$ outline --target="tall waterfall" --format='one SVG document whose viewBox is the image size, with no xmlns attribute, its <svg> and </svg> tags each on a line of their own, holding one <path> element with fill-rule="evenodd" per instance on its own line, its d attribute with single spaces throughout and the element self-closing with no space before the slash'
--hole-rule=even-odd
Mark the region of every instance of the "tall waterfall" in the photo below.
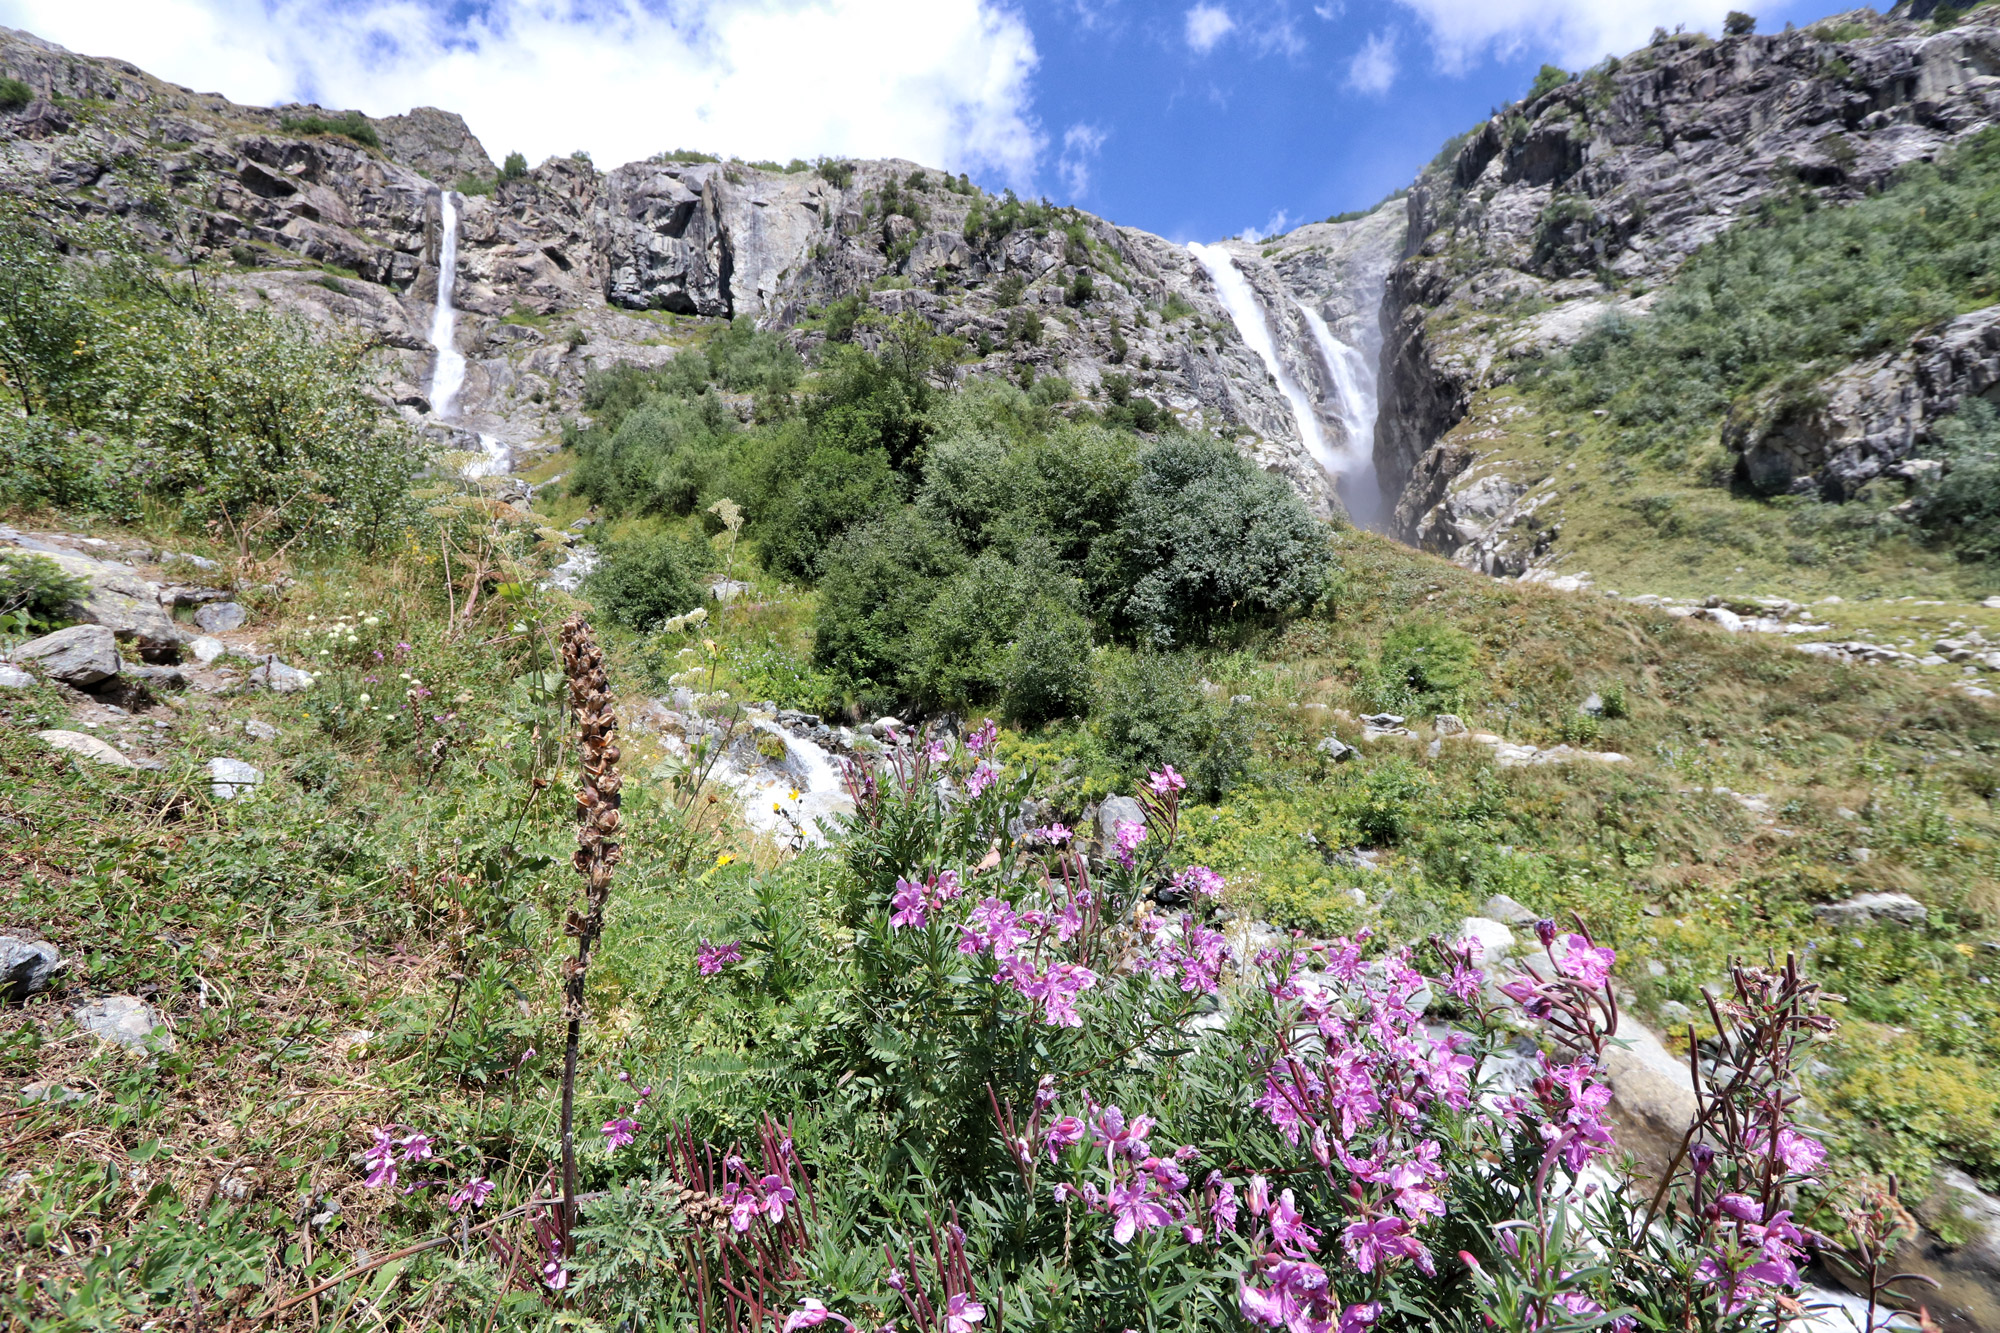
<svg viewBox="0 0 2000 1333">
<path fill-rule="evenodd" d="M 1281 360 L 1264 312 L 1249 284 L 1228 253 L 1220 247 L 1192 243 L 1187 247 L 1208 273 L 1243 340 L 1259 355 L 1291 406 L 1300 435 L 1309 453 L 1330 477 L 1339 478 L 1339 461 L 1327 441 L 1311 400 L 1291 376 Z"/>
<path fill-rule="evenodd" d="M 1337 392 L 1335 408 L 1344 429 L 1345 438 L 1334 470 L 1341 499 L 1353 521 L 1360 527 L 1377 531 L 1382 517 L 1382 498 L 1372 455 L 1378 404 L 1377 370 L 1361 352 L 1336 338 L 1319 312 L 1303 302 L 1295 302 L 1312 332 L 1320 356 Z"/>
<path fill-rule="evenodd" d="M 436 300 L 430 334 L 436 353 L 429 392 L 432 414 L 439 419 L 449 418 L 466 375 L 466 361 L 455 345 L 456 311 L 453 301 L 458 251 L 458 219 L 455 193 L 446 191 L 441 194 L 439 265 Z"/>
</svg>

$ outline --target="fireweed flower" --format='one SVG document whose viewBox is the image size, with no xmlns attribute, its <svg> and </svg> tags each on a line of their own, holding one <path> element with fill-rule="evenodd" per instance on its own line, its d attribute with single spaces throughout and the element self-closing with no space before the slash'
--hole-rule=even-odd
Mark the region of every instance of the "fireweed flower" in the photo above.
<svg viewBox="0 0 2000 1333">
<path fill-rule="evenodd" d="M 397 1172 L 393 1157 L 395 1145 L 392 1126 L 372 1130 L 373 1142 L 363 1155 L 363 1164 L 371 1168 L 364 1182 L 367 1187 L 372 1188 L 395 1185 Z"/>
<path fill-rule="evenodd" d="M 602 1128 L 607 1140 L 607 1150 L 615 1151 L 635 1141 L 636 1122 L 630 1118 L 620 1117 L 606 1122 Z"/>
<path fill-rule="evenodd" d="M 481 1207 L 494 1188 L 493 1183 L 482 1177 L 474 1176 L 452 1194 L 448 1201 L 448 1208 L 455 1213 L 468 1204 L 475 1209 Z"/>
<path fill-rule="evenodd" d="M 1571 933 L 1562 937 L 1563 951 L 1556 955 L 1557 971 L 1591 990 L 1602 987 L 1609 978 L 1616 956 L 1615 951 L 1608 947 L 1592 946 L 1589 940 L 1581 934 Z"/>
<path fill-rule="evenodd" d="M 975 755 L 982 755 L 992 746 L 997 738 L 997 726 L 990 718 L 966 740 L 966 747 Z"/>
<path fill-rule="evenodd" d="M 420 1133 L 413 1132 L 398 1143 L 401 1150 L 401 1159 L 405 1164 L 430 1159 L 433 1155 L 431 1138 Z"/>
<path fill-rule="evenodd" d="M 983 1305 L 965 1292 L 951 1294 L 946 1304 L 946 1333 L 969 1333 L 973 1326 L 983 1321 L 985 1311 Z"/>
<path fill-rule="evenodd" d="M 1194 865 L 1186 868 L 1174 877 L 1173 885 L 1184 893 L 1195 894 L 1210 898 L 1219 897 L 1226 883 L 1221 875 L 1206 866 Z"/>
<path fill-rule="evenodd" d="M 889 923 L 893 930 L 905 927 L 923 928 L 926 923 L 925 896 L 922 886 L 905 879 L 899 879 L 891 903 L 893 910 Z"/>
<path fill-rule="evenodd" d="M 999 769 L 982 759 L 967 778 L 966 783 L 968 794 L 976 800 L 999 778 Z"/>
<path fill-rule="evenodd" d="M 1108 1199 L 1115 1219 L 1113 1232 L 1114 1240 L 1121 1245 L 1129 1243 L 1137 1231 L 1154 1229 L 1169 1224 L 1172 1219 L 1166 1208 L 1157 1202 L 1143 1183 L 1134 1178 L 1114 1187 Z"/>
<path fill-rule="evenodd" d="M 1162 769 L 1149 774 L 1148 783 L 1150 789 L 1154 794 L 1163 797 L 1186 788 L 1186 780 L 1170 765 L 1164 765 Z"/>
<path fill-rule="evenodd" d="M 1067 845 L 1074 836 L 1073 831 L 1061 823 L 1051 823 L 1031 831 L 1029 837 L 1053 846 Z"/>
<path fill-rule="evenodd" d="M 715 975 L 728 965 L 744 961 L 740 941 L 734 941 L 715 947 L 704 939 L 698 950 L 697 960 L 699 974 L 703 976 Z"/>
<path fill-rule="evenodd" d="M 1121 822 L 1116 825 L 1114 835 L 1117 860 L 1122 867 L 1128 870 L 1134 867 L 1136 849 L 1148 838 L 1146 824 L 1135 822 Z"/>
</svg>

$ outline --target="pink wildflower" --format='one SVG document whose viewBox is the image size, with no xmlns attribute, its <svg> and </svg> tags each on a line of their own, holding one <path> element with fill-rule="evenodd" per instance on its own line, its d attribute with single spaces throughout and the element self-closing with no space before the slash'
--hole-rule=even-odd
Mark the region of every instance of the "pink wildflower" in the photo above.
<svg viewBox="0 0 2000 1333">
<path fill-rule="evenodd" d="M 494 1188 L 493 1182 L 475 1175 L 451 1195 L 448 1201 L 449 1210 L 456 1213 L 462 1207 L 468 1204 L 475 1209 L 481 1207 Z"/>
<path fill-rule="evenodd" d="M 363 1164 L 368 1165 L 371 1169 L 364 1182 L 367 1187 L 372 1188 L 395 1185 L 397 1173 L 393 1155 L 395 1145 L 392 1127 L 372 1130 L 373 1143 L 363 1156 Z"/>
<path fill-rule="evenodd" d="M 899 877 L 891 903 L 894 910 L 888 921 L 892 929 L 900 929 L 907 926 L 922 929 L 926 923 L 926 906 L 923 886 Z"/>
<path fill-rule="evenodd" d="M 1136 822 L 1121 822 L 1116 825 L 1114 836 L 1116 851 L 1116 858 L 1122 867 L 1129 870 L 1134 866 L 1136 849 L 1147 839 L 1148 833 L 1146 825 Z"/>
<path fill-rule="evenodd" d="M 964 1292 L 951 1294 L 946 1305 L 946 1333 L 969 1333 L 973 1326 L 983 1321 L 985 1311 L 983 1305 Z"/>
<path fill-rule="evenodd" d="M 615 1151 L 634 1142 L 637 1125 L 635 1121 L 629 1118 L 621 1117 L 606 1122 L 602 1127 L 602 1131 L 606 1137 L 608 1150 Z"/>
<path fill-rule="evenodd" d="M 740 941 L 734 941 L 718 946 L 711 945 L 705 939 L 698 950 L 697 962 L 699 974 L 703 976 L 716 975 L 726 966 L 744 961 Z"/>
<path fill-rule="evenodd" d="M 1169 764 L 1163 766 L 1161 770 L 1149 773 L 1148 784 L 1154 794 L 1162 797 L 1185 789 L 1187 781 Z"/>
<path fill-rule="evenodd" d="M 1225 885 L 1224 877 L 1206 866 L 1195 865 L 1186 868 L 1174 877 L 1174 886 L 1185 892 L 1211 898 L 1219 897 Z"/>
<path fill-rule="evenodd" d="M 817 1326 L 831 1320 L 852 1331 L 855 1327 L 850 1320 L 830 1310 L 819 1299 L 808 1297 L 802 1299 L 801 1309 L 789 1315 L 782 1326 L 782 1333 L 795 1333 L 801 1329 Z"/>
<path fill-rule="evenodd" d="M 1136 1178 L 1113 1187 L 1109 1200 L 1115 1219 L 1113 1234 L 1114 1240 L 1121 1245 L 1129 1242 L 1137 1230 L 1149 1230 L 1169 1224 L 1172 1219 L 1167 1210 L 1153 1198 L 1144 1184 Z"/>
<path fill-rule="evenodd" d="M 997 724 L 989 718 L 966 740 L 967 748 L 976 755 L 985 753 L 993 744 L 997 738 Z"/>
<path fill-rule="evenodd" d="M 1073 831 L 1066 826 L 1058 822 L 1039 827 L 1031 832 L 1030 837 L 1053 846 L 1067 845 L 1074 836 Z"/>
<path fill-rule="evenodd" d="M 1585 936 L 1574 932 L 1562 937 L 1563 951 L 1556 956 L 1556 965 L 1559 972 L 1588 988 L 1595 989 L 1604 985 L 1610 976 L 1616 957 L 1615 951 L 1607 947 L 1593 946 Z"/>
<path fill-rule="evenodd" d="M 987 762 L 982 760 L 967 778 L 966 783 L 968 794 L 976 800 L 999 778 L 999 769 Z"/>
</svg>

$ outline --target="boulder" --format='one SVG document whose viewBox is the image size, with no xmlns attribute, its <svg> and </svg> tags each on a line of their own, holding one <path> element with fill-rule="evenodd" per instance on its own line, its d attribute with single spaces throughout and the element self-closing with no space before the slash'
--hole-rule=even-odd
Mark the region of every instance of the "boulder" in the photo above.
<svg viewBox="0 0 2000 1333">
<path fill-rule="evenodd" d="M 1927 910 L 1923 904 L 1908 894 L 1897 892 L 1863 894 L 1851 899 L 1816 907 L 1813 914 L 1820 920 L 1836 926 L 1859 926 L 1882 920 L 1888 920 L 1903 924 L 1918 924 L 1927 918 Z"/>
<path fill-rule="evenodd" d="M 159 602 L 159 590 L 139 577 L 129 566 L 52 549 L 43 553 L 68 574 L 85 580 L 87 587 L 83 597 L 67 604 L 65 609 L 72 618 L 109 629 L 119 640 L 132 643 L 142 657 L 152 661 L 176 662 L 184 634 Z"/>
<path fill-rule="evenodd" d="M 1453 941 L 1462 946 L 1476 943 L 1478 960 L 1493 961 L 1502 958 L 1513 951 L 1516 942 L 1512 931 L 1502 922 L 1485 917 L 1468 917 L 1463 919 Z"/>
<path fill-rule="evenodd" d="M 32 930 L 21 927 L 0 926 L 0 1000 L 19 1000 L 44 989 L 64 966 L 57 947 Z"/>
<path fill-rule="evenodd" d="M 1354 747 L 1346 744 L 1335 736 L 1329 735 L 1315 745 L 1316 751 L 1327 756 L 1333 763 L 1342 763 L 1353 759 L 1358 752 Z"/>
<path fill-rule="evenodd" d="M 207 765 L 211 780 L 212 795 L 219 800 L 230 800 L 253 789 L 265 780 L 262 771 L 247 763 L 233 758 L 219 757 L 210 760 Z"/>
<path fill-rule="evenodd" d="M 195 613 L 195 622 L 205 635 L 219 635 L 240 628 L 247 620 L 247 613 L 240 604 L 232 601 L 204 604 Z"/>
<path fill-rule="evenodd" d="M 1482 909 L 1483 916 L 1510 925 L 1524 925 L 1531 926 L 1539 919 L 1538 915 L 1519 902 L 1504 894 L 1495 894 L 1488 899 Z"/>
<path fill-rule="evenodd" d="M 175 1044 L 171 1034 L 158 1030 L 163 1026 L 159 1015 L 139 998 L 131 996 L 113 996 L 83 1004 L 72 1013 L 78 1027 L 103 1041 L 118 1044 L 137 1051 L 172 1050 Z"/>
<path fill-rule="evenodd" d="M 1440 737 L 1454 737 L 1468 734 L 1469 730 L 1466 724 L 1457 715 L 1447 714 L 1435 715 L 1433 726 L 1434 733 Z"/>
<path fill-rule="evenodd" d="M 44 730 L 35 734 L 53 749 L 74 754 L 112 767 L 135 768 L 134 762 L 114 747 L 99 738 L 83 733 L 64 730 Z"/>
<path fill-rule="evenodd" d="M 277 739 L 279 733 L 276 727 L 266 722 L 256 719 L 248 719 L 244 724 L 244 731 L 254 739 L 262 741 L 271 741 Z"/>
<path fill-rule="evenodd" d="M 310 688 L 314 678 L 310 673 L 283 663 L 272 657 L 266 657 L 249 674 L 250 683 L 278 693 L 298 692 Z"/>
<path fill-rule="evenodd" d="M 0 689 L 13 690 L 29 688 L 34 684 L 34 676 L 13 666 L 0 665 Z"/>
<path fill-rule="evenodd" d="M 1982 1190 L 1969 1174 L 1946 1166 L 1937 1171 L 1932 1192 L 1917 1208 L 1918 1216 L 1935 1231 L 1947 1225 L 1958 1231 L 1972 1233 L 1969 1240 L 1956 1248 L 1951 1257 L 1952 1266 L 1980 1273 L 1989 1278 L 2000 1278 L 2000 1200 Z"/>
<path fill-rule="evenodd" d="M 227 646 L 220 640 L 208 635 L 203 635 L 194 639 L 188 646 L 192 655 L 202 666 L 208 666 L 227 653 Z"/>
<path fill-rule="evenodd" d="M 1686 1062 L 1667 1050 L 1656 1035 L 1626 1015 L 1621 1018 L 1616 1040 L 1604 1049 L 1603 1064 L 1618 1107 L 1661 1137 L 1678 1139 L 1699 1110 Z"/>
<path fill-rule="evenodd" d="M 77 688 L 89 688 L 119 674 L 122 665 L 113 631 L 96 624 L 74 625 L 30 641 L 13 650 L 10 656 L 15 663 L 33 663 L 44 676 Z"/>
</svg>

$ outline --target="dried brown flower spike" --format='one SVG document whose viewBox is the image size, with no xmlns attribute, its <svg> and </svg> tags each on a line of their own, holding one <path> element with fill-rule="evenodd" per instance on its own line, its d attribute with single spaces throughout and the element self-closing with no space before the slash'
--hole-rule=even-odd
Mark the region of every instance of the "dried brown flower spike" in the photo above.
<svg viewBox="0 0 2000 1333">
<path fill-rule="evenodd" d="M 561 1139 L 563 1178 L 562 1238 L 564 1255 L 569 1255 L 576 1218 L 576 1171 L 573 1126 L 574 1089 L 590 950 L 601 931 L 613 871 L 620 857 L 620 753 L 616 740 L 617 723 L 601 652 L 590 628 L 581 616 L 574 616 L 561 627 L 561 648 L 572 710 L 580 725 L 581 779 L 578 792 L 578 847 L 572 863 L 586 885 L 583 911 L 570 910 L 564 932 L 577 940 L 576 955 L 565 963 L 563 1007 L 567 1027 L 561 1105 Z"/>
</svg>

